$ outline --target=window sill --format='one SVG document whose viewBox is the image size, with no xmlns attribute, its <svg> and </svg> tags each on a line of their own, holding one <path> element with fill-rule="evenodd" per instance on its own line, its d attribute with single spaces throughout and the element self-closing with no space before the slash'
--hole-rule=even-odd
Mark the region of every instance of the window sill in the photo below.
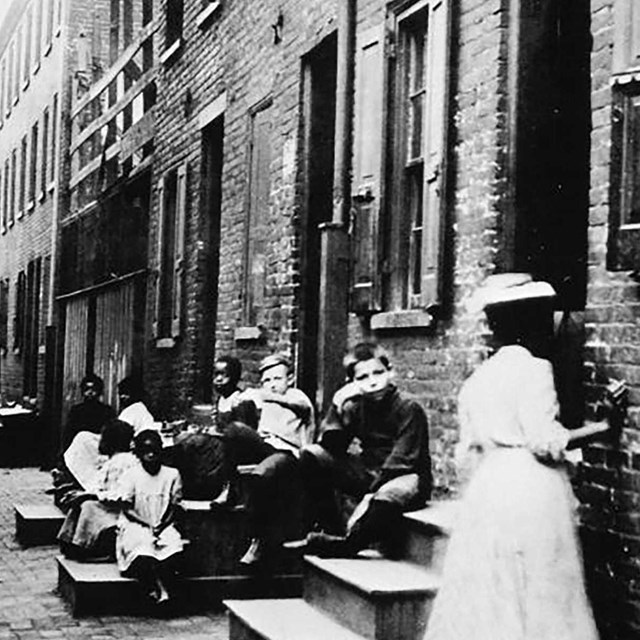
<svg viewBox="0 0 640 640">
<path fill-rule="evenodd" d="M 13 106 L 16 106 L 18 104 L 20 95 L 19 96 L 19 93 L 14 97 L 12 102 Z"/>
<path fill-rule="evenodd" d="M 46 45 L 45 49 L 43 53 L 44 56 L 48 56 L 52 49 L 52 42 L 53 41 L 49 40 Z"/>
<path fill-rule="evenodd" d="M 236 327 L 234 331 L 234 341 L 254 341 L 259 340 L 263 337 L 263 333 L 261 328 L 256 326 L 245 326 L 241 327 Z"/>
<path fill-rule="evenodd" d="M 28 78 L 27 78 L 23 81 L 22 88 L 23 92 L 26 91 L 30 83 L 30 79 Z"/>
<path fill-rule="evenodd" d="M 182 38 L 178 38 L 161 54 L 160 59 L 161 64 L 166 65 L 170 64 L 175 59 L 182 48 L 183 44 Z"/>
<path fill-rule="evenodd" d="M 40 67 L 41 66 L 40 61 L 37 61 L 34 66 L 33 71 L 34 76 L 39 71 Z"/>
<path fill-rule="evenodd" d="M 44 344 L 40 344 L 38 348 L 38 354 L 41 355 L 45 355 L 46 353 L 46 347 Z"/>
<path fill-rule="evenodd" d="M 43 190 L 42 189 L 39 193 L 38 198 L 38 202 L 43 202 L 45 198 L 45 191 Z"/>
<path fill-rule="evenodd" d="M 169 337 L 170 338 L 158 338 L 155 343 L 156 349 L 170 349 L 174 347 L 176 343 L 174 339 Z"/>
<path fill-rule="evenodd" d="M 195 22 L 198 28 L 203 30 L 209 25 L 209 20 L 218 9 L 220 8 L 221 4 L 220 0 L 213 0 L 208 7 L 201 11 L 199 15 L 195 18 Z"/>
<path fill-rule="evenodd" d="M 23 218 L 24 216 L 24 210 L 22 209 L 20 209 L 17 214 L 16 219 L 19 220 Z"/>
<path fill-rule="evenodd" d="M 371 330 L 376 331 L 396 330 L 420 328 L 428 328 L 434 325 L 434 316 L 423 310 L 403 310 L 399 311 L 393 311 L 377 313 L 371 317 Z"/>
<path fill-rule="evenodd" d="M 33 200 L 30 200 L 28 204 L 27 205 L 27 210 L 30 214 L 35 208 L 35 204 Z"/>
<path fill-rule="evenodd" d="M 55 180 L 52 180 L 49 184 L 47 188 L 48 192 L 53 192 L 55 188 Z"/>
</svg>

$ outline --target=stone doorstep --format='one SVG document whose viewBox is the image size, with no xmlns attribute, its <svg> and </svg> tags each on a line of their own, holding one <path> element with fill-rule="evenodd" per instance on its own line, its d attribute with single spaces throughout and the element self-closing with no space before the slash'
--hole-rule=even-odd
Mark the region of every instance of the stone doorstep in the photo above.
<svg viewBox="0 0 640 640">
<path fill-rule="evenodd" d="M 437 593 L 439 578 L 434 572 L 411 563 L 377 558 L 339 559 L 324 559 L 311 556 L 305 558 L 307 570 L 304 579 L 304 600 L 354 632 L 372 640 L 385 640 L 392 637 L 419 640 L 424 630 L 433 599 Z"/>
<path fill-rule="evenodd" d="M 56 559 L 58 570 L 58 587 L 63 598 L 71 604 L 74 616 L 97 612 L 138 612 L 144 605 L 144 601 L 137 581 L 121 576 L 115 563 L 90 563 L 78 562 L 58 555 Z M 180 603 L 189 609 L 206 610 L 219 608 L 223 598 L 290 598 L 301 595 L 301 575 L 280 575 L 266 576 L 240 575 L 183 577 L 181 590 L 179 594 Z"/>
<path fill-rule="evenodd" d="M 291 640 L 295 639 L 314 640 L 364 640 L 363 637 L 352 632 L 316 609 L 302 599 L 283 599 L 281 600 L 225 600 L 224 604 L 230 613 L 230 640 Z"/>
<path fill-rule="evenodd" d="M 36 545 L 40 544 L 44 545 L 55 544 L 58 532 L 64 520 L 65 516 L 63 512 L 53 504 L 31 504 L 25 503 L 14 505 L 16 538 L 24 546 Z"/>
</svg>

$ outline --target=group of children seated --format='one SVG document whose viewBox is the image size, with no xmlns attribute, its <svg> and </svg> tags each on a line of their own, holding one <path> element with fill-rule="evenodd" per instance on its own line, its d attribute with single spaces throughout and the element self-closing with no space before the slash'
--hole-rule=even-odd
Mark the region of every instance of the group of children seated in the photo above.
<svg viewBox="0 0 640 640">
<path fill-rule="evenodd" d="M 236 357 L 220 356 L 214 364 L 215 401 L 211 427 L 205 435 L 220 454 L 216 466 L 215 494 L 208 496 L 213 508 L 237 508 L 243 499 L 252 540 L 239 562 L 248 566 L 260 566 L 284 548 L 330 557 L 349 557 L 372 545 L 391 558 L 398 550 L 398 522 L 403 511 L 420 507 L 430 496 L 431 480 L 427 419 L 422 406 L 396 389 L 388 355 L 374 343 L 360 343 L 345 357 L 346 384 L 334 394 L 332 404 L 317 428 L 313 404 L 303 392 L 293 386 L 292 366 L 286 355 L 272 354 L 260 362 L 260 388 L 240 390 L 241 366 Z M 68 512 L 59 536 L 62 552 L 76 558 L 114 557 L 122 574 L 140 579 L 151 602 L 168 603 L 185 542 L 176 524 L 183 489 L 180 470 L 171 465 L 158 432 L 128 420 L 123 410 L 117 419 L 105 409 L 96 409 L 101 391 L 99 379 L 83 380 L 84 401 L 94 408 L 72 409 L 68 425 L 72 438 L 64 441 L 72 450 L 77 440 L 86 437 L 79 416 L 94 437 L 99 411 L 103 422 L 97 444 L 98 461 L 94 476 L 80 489 L 71 482 L 60 504 Z M 285 512 L 294 494 L 301 498 L 301 539 L 287 540 L 277 522 L 287 517 Z M 243 498 L 238 490 L 238 468 L 242 465 L 253 465 Z M 64 457 L 66 472 L 72 478 L 79 465 L 66 451 Z M 141 402 L 140 393 L 129 393 L 124 403 Z M 176 447 L 188 445 L 189 436 L 176 439 Z"/>
</svg>

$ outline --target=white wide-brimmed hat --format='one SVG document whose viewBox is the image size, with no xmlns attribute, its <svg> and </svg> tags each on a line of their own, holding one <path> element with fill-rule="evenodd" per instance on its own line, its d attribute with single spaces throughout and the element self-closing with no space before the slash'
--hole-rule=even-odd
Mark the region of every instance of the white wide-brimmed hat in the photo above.
<svg viewBox="0 0 640 640">
<path fill-rule="evenodd" d="M 547 299 L 555 297 L 556 293 L 553 287 L 545 281 L 534 281 L 531 275 L 526 273 L 505 273 L 488 276 L 485 281 L 470 297 L 467 304 L 468 312 L 477 313 L 492 306 L 528 300 Z"/>
</svg>

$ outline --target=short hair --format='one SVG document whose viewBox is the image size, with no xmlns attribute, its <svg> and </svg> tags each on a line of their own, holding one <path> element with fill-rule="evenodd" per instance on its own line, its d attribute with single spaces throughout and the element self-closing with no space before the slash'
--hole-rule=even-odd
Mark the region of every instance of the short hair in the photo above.
<svg viewBox="0 0 640 640">
<path fill-rule="evenodd" d="M 231 355 L 225 354 L 215 358 L 215 363 L 222 363 L 226 364 L 229 376 L 234 383 L 236 383 L 241 379 L 242 368 L 241 361 L 237 358 Z"/>
<path fill-rule="evenodd" d="M 93 373 L 88 373 L 90 374 L 85 375 L 81 381 L 80 386 L 81 391 L 85 391 L 84 390 L 88 384 L 92 384 L 95 386 L 96 392 L 100 395 L 104 392 L 104 382 L 102 378 Z"/>
<path fill-rule="evenodd" d="M 134 446 L 135 452 L 138 456 L 144 444 L 148 442 L 150 444 L 155 448 L 162 449 L 162 440 L 160 435 L 157 431 L 150 429 L 145 429 L 137 434 L 134 439 Z"/>
<path fill-rule="evenodd" d="M 108 422 L 102 429 L 99 446 L 100 453 L 110 456 L 116 453 L 130 451 L 133 437 L 133 427 L 128 423 L 119 419 L 115 419 Z"/>
<path fill-rule="evenodd" d="M 144 396 L 144 386 L 142 381 L 140 378 L 132 376 L 127 376 L 118 383 L 118 393 L 130 396 L 134 401 L 141 400 Z"/>
<path fill-rule="evenodd" d="M 280 365 L 284 365 L 287 369 L 288 372 L 290 372 L 292 368 L 291 360 L 284 354 L 280 353 L 275 353 L 267 356 L 261 360 L 259 367 L 259 373 L 262 374 L 267 370 L 273 367 Z"/>
<path fill-rule="evenodd" d="M 381 347 L 375 343 L 369 342 L 362 342 L 357 344 L 348 352 L 343 361 L 343 364 L 347 378 L 353 381 L 355 368 L 357 363 L 375 359 L 380 361 L 387 369 L 391 369 L 391 364 L 387 352 Z"/>
</svg>

